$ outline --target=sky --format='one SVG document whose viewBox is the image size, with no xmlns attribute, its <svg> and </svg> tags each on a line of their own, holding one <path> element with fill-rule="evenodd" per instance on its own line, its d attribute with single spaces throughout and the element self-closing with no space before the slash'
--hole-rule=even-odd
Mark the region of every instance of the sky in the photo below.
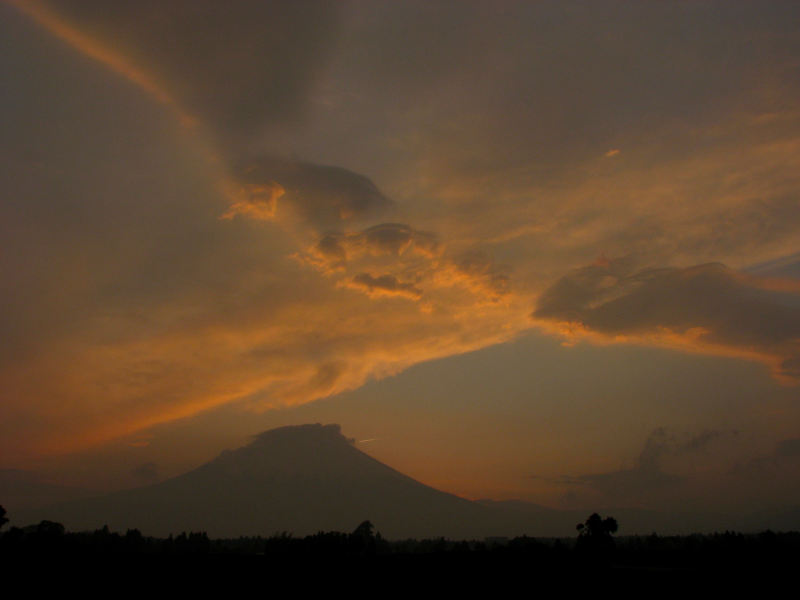
<svg viewBox="0 0 800 600">
<path fill-rule="evenodd" d="M 57 484 L 104 490 L 142 485 L 181 473 L 271 427 L 312 422 L 339 423 L 360 449 L 420 481 L 469 498 L 522 499 L 555 507 L 614 506 L 736 511 L 766 510 L 800 504 L 800 9 L 796 2 L 592 2 L 354 1 L 340 2 L 5 0 L 0 4 L 0 179 L 3 189 L 0 218 L 0 469 Z"/>
</svg>

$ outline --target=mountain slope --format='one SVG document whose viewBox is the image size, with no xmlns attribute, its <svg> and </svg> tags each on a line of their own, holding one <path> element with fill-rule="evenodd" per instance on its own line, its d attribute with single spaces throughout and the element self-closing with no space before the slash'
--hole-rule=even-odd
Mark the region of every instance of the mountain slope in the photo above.
<svg viewBox="0 0 800 600">
<path fill-rule="evenodd" d="M 363 520 L 370 519 L 385 536 L 394 538 L 433 536 L 462 537 L 497 534 L 496 514 L 492 509 L 426 486 L 394 470 L 358 450 L 341 434 L 339 425 L 317 425 L 280 428 L 262 433 L 250 444 L 234 451 L 226 451 L 210 462 L 188 473 L 154 485 L 91 499 L 61 504 L 24 517 L 30 522 L 43 518 L 60 521 L 72 530 L 91 529 L 107 524 L 113 531 L 137 528 L 150 535 L 166 535 L 186 530 L 204 530 L 213 536 L 266 535 L 286 531 L 299 535 L 325 530 L 351 530 Z"/>
<path fill-rule="evenodd" d="M 557 510 L 522 501 L 470 501 L 426 486 L 361 452 L 341 434 L 339 426 L 315 424 L 281 428 L 261 433 L 247 446 L 223 454 L 195 470 L 154 485 L 88 499 L 78 499 L 45 508 L 9 511 L 13 525 L 25 525 L 45 519 L 62 522 L 70 531 L 99 528 L 106 524 L 115 531 L 137 528 L 147 535 L 163 536 L 184 531 L 207 531 L 212 537 L 266 536 L 285 531 L 300 536 L 323 530 L 351 531 L 362 521 L 369 519 L 385 537 L 393 539 L 416 537 L 482 538 L 488 536 L 574 536 L 576 523 L 582 522 L 593 510 Z M 621 534 L 683 533 L 734 528 L 752 532 L 770 527 L 779 531 L 798 527 L 798 511 L 753 515 L 736 519 L 726 515 L 653 511 L 628 508 L 617 508 L 600 511 L 618 518 Z"/>
</svg>

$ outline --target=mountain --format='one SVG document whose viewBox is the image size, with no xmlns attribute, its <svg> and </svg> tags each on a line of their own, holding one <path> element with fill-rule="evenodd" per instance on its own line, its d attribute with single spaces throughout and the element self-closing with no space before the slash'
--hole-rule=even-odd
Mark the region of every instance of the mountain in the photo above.
<svg viewBox="0 0 800 600">
<path fill-rule="evenodd" d="M 206 531 L 211 537 L 266 536 L 286 531 L 298 536 L 324 531 L 352 531 L 359 523 L 369 519 L 384 536 L 391 539 L 435 537 L 458 539 L 527 535 L 539 537 L 572 537 L 577 523 L 583 522 L 593 510 L 557 510 L 522 501 L 467 500 L 422 484 L 363 453 L 341 434 L 340 426 L 315 424 L 279 428 L 259 434 L 249 445 L 223 454 L 191 472 L 153 485 L 87 499 L 75 499 L 47 507 L 8 511 L 13 525 L 25 525 L 45 519 L 62 522 L 70 531 L 91 530 L 107 525 L 116 532 L 138 527 L 146 535 L 163 536 L 184 531 Z M 796 529 L 800 519 L 800 510 L 766 513 L 735 519 L 724 515 L 656 511 L 628 508 L 601 510 L 602 514 L 614 516 L 620 524 L 620 534 L 667 534 L 734 529 L 756 531 L 771 527 L 777 530 Z M 11 480 L 21 480 L 16 472 Z"/>
<path fill-rule="evenodd" d="M 341 432 L 339 426 L 315 424 L 280 428 L 262 433 L 250 444 L 233 451 L 226 451 L 210 462 L 188 473 L 153 485 L 90 499 L 78 500 L 18 515 L 14 524 L 35 522 L 44 518 L 61 522 L 70 530 L 96 529 L 106 524 L 113 530 L 139 529 L 147 535 L 163 536 L 184 531 L 206 531 L 212 536 L 271 535 L 285 530 L 299 536 L 325 530 L 351 531 L 364 520 L 370 520 L 386 538 L 443 536 L 461 538 L 496 534 L 498 524 L 496 512 L 490 508 L 429 487 L 404 475 L 361 452 Z"/>
</svg>

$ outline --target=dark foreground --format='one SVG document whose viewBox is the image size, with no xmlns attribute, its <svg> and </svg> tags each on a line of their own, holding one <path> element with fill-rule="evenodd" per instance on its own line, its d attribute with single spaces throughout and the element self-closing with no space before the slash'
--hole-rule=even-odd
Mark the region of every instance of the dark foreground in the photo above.
<svg viewBox="0 0 800 600">
<path fill-rule="evenodd" d="M 164 539 L 143 536 L 137 529 L 122 534 L 103 529 L 92 532 L 66 532 L 60 524 L 46 521 L 26 528 L 12 528 L 0 536 L 0 558 L 8 573 L 47 573 L 58 581 L 92 581 L 143 587 L 165 581 L 195 586 L 232 584 L 266 579 L 292 585 L 318 587 L 334 581 L 348 581 L 350 585 L 377 584 L 407 590 L 422 583 L 464 589 L 476 586 L 485 589 L 524 582 L 529 588 L 536 581 L 559 581 L 567 585 L 645 581 L 651 584 L 679 584 L 701 579 L 731 584 L 744 579 L 768 581 L 785 578 L 800 566 L 800 532 L 776 533 L 769 531 L 751 535 L 729 532 L 708 535 L 612 537 L 557 539 L 516 538 L 473 541 L 453 541 L 442 539 L 386 541 L 366 521 L 351 533 L 325 532 L 299 539 L 285 533 L 267 538 L 210 539 L 205 533 L 184 533 Z"/>
</svg>

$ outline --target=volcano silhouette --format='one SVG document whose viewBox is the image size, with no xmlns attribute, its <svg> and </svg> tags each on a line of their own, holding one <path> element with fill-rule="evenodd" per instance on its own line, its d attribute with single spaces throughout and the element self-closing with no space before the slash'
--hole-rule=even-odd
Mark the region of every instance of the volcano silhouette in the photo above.
<svg viewBox="0 0 800 600">
<path fill-rule="evenodd" d="M 429 487 L 406 476 L 363 453 L 341 434 L 340 426 L 316 424 L 278 428 L 259 434 L 251 444 L 233 451 L 225 451 L 213 460 L 190 472 L 154 485 L 49 507 L 42 517 L 64 523 L 69 530 L 95 529 L 107 525 L 116 532 L 138 527 L 145 535 L 163 536 L 184 531 L 207 531 L 212 537 L 233 537 L 245 535 L 270 535 L 280 532 L 302 535 L 331 530 L 350 531 L 364 520 L 370 520 L 384 536 L 393 538 L 442 536 L 457 537 L 490 535 L 495 531 L 495 511 L 488 507 Z"/>
</svg>

